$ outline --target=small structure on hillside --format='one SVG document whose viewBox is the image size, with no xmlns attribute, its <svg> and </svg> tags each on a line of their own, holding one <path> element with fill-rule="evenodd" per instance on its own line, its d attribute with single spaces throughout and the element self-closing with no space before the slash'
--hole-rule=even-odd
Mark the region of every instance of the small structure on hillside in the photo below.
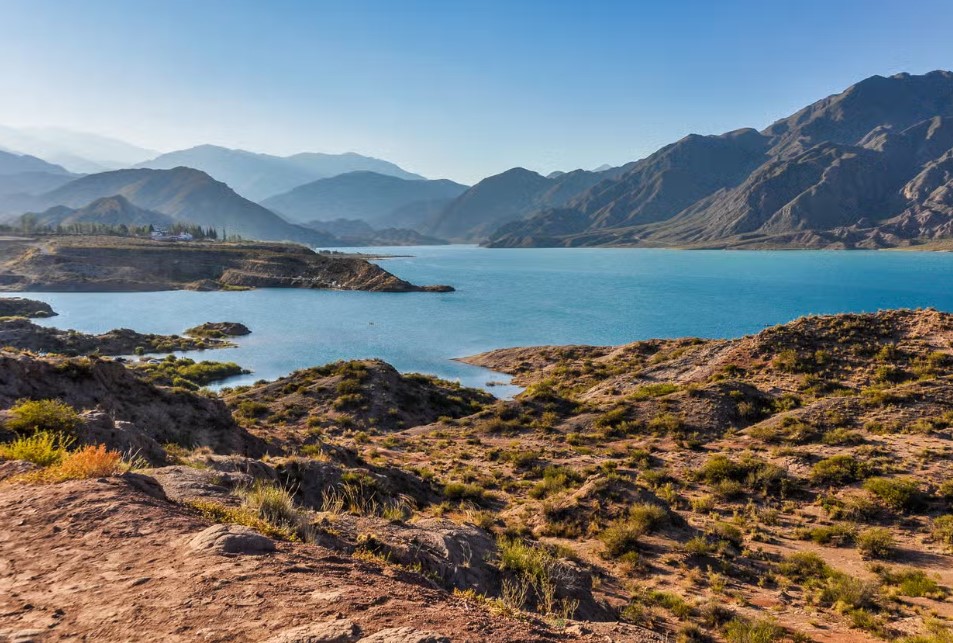
<svg viewBox="0 0 953 643">
<path fill-rule="evenodd" d="M 160 228 L 154 228 L 150 234 L 150 238 L 153 240 L 162 241 L 193 241 L 193 235 L 187 232 L 182 232 L 175 234 L 170 234 L 167 230 Z"/>
</svg>

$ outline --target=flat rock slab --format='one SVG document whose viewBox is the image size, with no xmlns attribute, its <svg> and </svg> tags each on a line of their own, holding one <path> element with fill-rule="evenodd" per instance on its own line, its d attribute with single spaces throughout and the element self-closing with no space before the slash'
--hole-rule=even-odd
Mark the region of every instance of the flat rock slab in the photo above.
<svg viewBox="0 0 953 643">
<path fill-rule="evenodd" d="M 382 630 L 370 636 L 359 639 L 359 643 L 451 643 L 451 639 L 441 635 L 429 632 L 424 632 L 408 627 L 401 627 Z"/>
<path fill-rule="evenodd" d="M 274 552 L 276 548 L 274 541 L 245 526 L 216 524 L 200 532 L 189 541 L 188 545 L 191 550 L 198 552 L 208 552 L 226 554 L 262 554 Z"/>
<path fill-rule="evenodd" d="M 305 625 L 284 631 L 269 639 L 264 643 L 354 643 L 361 640 L 362 632 L 359 626 L 352 621 L 345 619 Z"/>
</svg>

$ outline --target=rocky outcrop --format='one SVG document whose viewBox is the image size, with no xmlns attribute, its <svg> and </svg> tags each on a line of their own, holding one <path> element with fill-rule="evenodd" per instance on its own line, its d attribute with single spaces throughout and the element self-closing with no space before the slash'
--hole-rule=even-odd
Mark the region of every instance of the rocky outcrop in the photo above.
<svg viewBox="0 0 953 643">
<path fill-rule="evenodd" d="M 0 317 L 8 317 L 12 316 L 30 318 L 42 318 L 56 316 L 57 314 L 48 303 L 40 301 L 17 297 L 4 297 L 0 299 Z"/>
<path fill-rule="evenodd" d="M 243 324 L 236 322 L 207 322 L 198 326 L 185 330 L 186 334 L 195 337 L 208 337 L 215 338 L 245 336 L 250 334 L 251 330 Z"/>
<path fill-rule="evenodd" d="M 108 420 L 99 416 L 90 417 L 90 441 L 107 445 L 124 452 L 133 452 L 137 446 L 145 448 L 140 454 L 157 464 L 165 462 L 155 447 L 171 442 L 188 448 L 206 446 L 215 452 L 261 456 L 265 450 L 262 442 L 237 425 L 221 400 L 182 390 L 159 387 L 145 382 L 121 363 L 93 358 L 39 358 L 24 354 L 0 352 L 0 408 L 8 408 L 23 399 L 53 399 L 63 401 L 79 411 L 98 411 L 108 416 Z"/>
<path fill-rule="evenodd" d="M 456 418 L 471 414 L 496 399 L 482 391 L 462 387 L 456 383 L 418 374 L 402 374 L 381 360 L 355 360 L 297 371 L 283 378 L 234 390 L 226 395 L 225 400 L 251 426 L 266 430 L 273 436 L 288 435 L 289 430 L 304 435 L 310 428 L 323 427 L 332 432 L 338 432 L 345 426 L 373 432 L 390 432 L 433 422 L 442 417 Z"/>
<path fill-rule="evenodd" d="M 0 241 L 0 289 L 19 291 L 69 291 L 73 292 L 173 290 L 178 289 L 211 290 L 253 288 L 299 288 L 378 291 L 384 292 L 453 291 L 449 286 L 416 286 L 398 278 L 378 266 L 358 257 L 316 253 L 305 247 L 291 244 L 247 243 L 166 242 L 124 237 L 85 237 L 51 236 L 34 240 Z"/>
<path fill-rule="evenodd" d="M 128 329 L 117 329 L 98 335 L 91 335 L 72 330 L 64 330 L 37 325 L 24 318 L 0 319 L 0 345 L 28 351 L 76 356 L 93 354 L 108 355 L 130 355 L 134 353 L 156 353 L 211 349 L 229 347 L 234 345 L 226 340 L 210 335 L 189 336 L 144 334 Z"/>
</svg>

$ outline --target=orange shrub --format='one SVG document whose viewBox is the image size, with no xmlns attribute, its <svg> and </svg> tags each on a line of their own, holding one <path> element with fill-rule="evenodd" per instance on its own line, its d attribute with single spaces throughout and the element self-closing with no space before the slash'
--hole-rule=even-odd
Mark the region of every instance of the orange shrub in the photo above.
<svg viewBox="0 0 953 643">
<path fill-rule="evenodd" d="M 25 480 L 35 482 L 60 482 L 69 480 L 102 477 L 114 475 L 122 471 L 122 455 L 117 451 L 107 450 L 106 446 L 101 444 L 97 446 L 86 446 L 70 454 L 58 463 L 24 477 Z"/>
</svg>

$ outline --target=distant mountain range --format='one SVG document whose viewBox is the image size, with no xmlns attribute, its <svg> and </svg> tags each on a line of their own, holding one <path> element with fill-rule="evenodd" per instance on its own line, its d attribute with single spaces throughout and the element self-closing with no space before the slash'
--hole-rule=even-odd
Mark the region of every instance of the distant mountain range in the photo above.
<svg viewBox="0 0 953 643">
<path fill-rule="evenodd" d="M 76 177 L 61 166 L 53 164 L 33 156 L 0 151 L 0 207 L 9 196 L 35 194 L 51 190 L 68 182 Z"/>
<path fill-rule="evenodd" d="M 73 173 L 91 173 L 127 167 L 155 156 L 155 151 L 135 146 L 120 140 L 99 135 L 59 128 L 16 128 L 0 126 L 0 148 L 13 152 L 32 155 L 62 166 Z"/>
<path fill-rule="evenodd" d="M 431 212 L 435 202 L 447 203 L 467 190 L 467 186 L 447 180 L 410 180 L 368 171 L 357 171 L 311 182 L 297 187 L 286 193 L 274 196 L 261 202 L 265 206 L 281 214 L 292 221 L 328 221 L 338 219 L 360 219 L 372 225 L 394 225 L 399 218 L 401 225 L 417 225 Z M 411 212 L 415 206 L 420 213 L 415 221 Z"/>
<path fill-rule="evenodd" d="M 206 145 L 136 161 L 148 167 L 75 175 L 76 167 L 36 149 L 67 156 L 71 149 L 87 158 L 136 157 L 148 151 L 110 139 L 55 130 L 0 129 L 0 212 L 15 216 L 31 210 L 53 219 L 75 217 L 140 220 L 150 212 L 248 238 L 292 240 L 315 245 L 347 245 L 391 239 L 394 243 L 481 242 L 492 247 L 569 246 L 611 246 L 876 248 L 900 246 L 953 237 L 953 72 L 938 71 L 923 75 L 874 76 L 808 106 L 760 131 L 748 128 L 713 136 L 690 135 L 642 159 L 619 167 L 540 174 L 517 167 L 467 187 L 447 180 L 427 180 L 386 161 L 354 154 L 337 155 L 306 153 L 282 157 Z M 119 196 L 127 201 L 93 202 Z"/>
<path fill-rule="evenodd" d="M 177 221 L 213 228 L 228 235 L 238 235 L 247 239 L 295 241 L 313 245 L 335 245 L 338 241 L 332 236 L 288 222 L 269 210 L 236 194 L 232 189 L 203 172 L 190 168 L 181 167 L 168 170 L 128 169 L 90 175 L 76 179 L 47 193 L 24 199 L 21 203 L 21 209 L 39 212 L 58 206 L 85 210 L 98 199 L 120 196 L 138 208 L 135 212 L 138 218 L 142 210 L 153 211 Z"/>
<path fill-rule="evenodd" d="M 339 154 L 303 153 L 282 157 L 208 145 L 163 154 L 151 160 L 140 163 L 136 167 L 156 169 L 170 169 L 183 166 L 201 170 L 221 181 L 246 198 L 257 201 L 280 194 L 313 181 L 351 172 L 366 171 L 411 180 L 420 180 L 424 177 L 406 171 L 390 162 L 353 153 Z"/>
<path fill-rule="evenodd" d="M 887 247 L 953 236 L 953 72 L 939 71 L 923 75 L 874 76 L 809 106 L 759 132 L 748 128 L 717 136 L 689 136 L 626 168 L 622 173 L 599 182 L 566 201 L 505 225 L 491 234 L 487 245 L 498 247 L 627 245 L 707 247 Z"/>
<path fill-rule="evenodd" d="M 390 227 L 381 229 L 375 229 L 364 220 L 344 219 L 338 219 L 331 221 L 315 221 L 304 224 L 305 226 L 333 236 L 338 239 L 341 245 L 350 246 L 370 245 L 375 246 L 401 246 L 434 245 L 447 244 L 444 240 L 424 235 L 412 229 Z"/>
<path fill-rule="evenodd" d="M 523 168 L 516 168 L 482 180 L 432 215 L 415 229 L 425 234 L 456 241 L 478 241 L 485 238 L 499 227 L 512 221 L 521 219 L 543 208 L 561 205 L 578 194 L 609 177 L 617 175 L 624 168 L 616 168 L 599 172 L 581 170 L 551 174 L 547 177 Z"/>
</svg>

